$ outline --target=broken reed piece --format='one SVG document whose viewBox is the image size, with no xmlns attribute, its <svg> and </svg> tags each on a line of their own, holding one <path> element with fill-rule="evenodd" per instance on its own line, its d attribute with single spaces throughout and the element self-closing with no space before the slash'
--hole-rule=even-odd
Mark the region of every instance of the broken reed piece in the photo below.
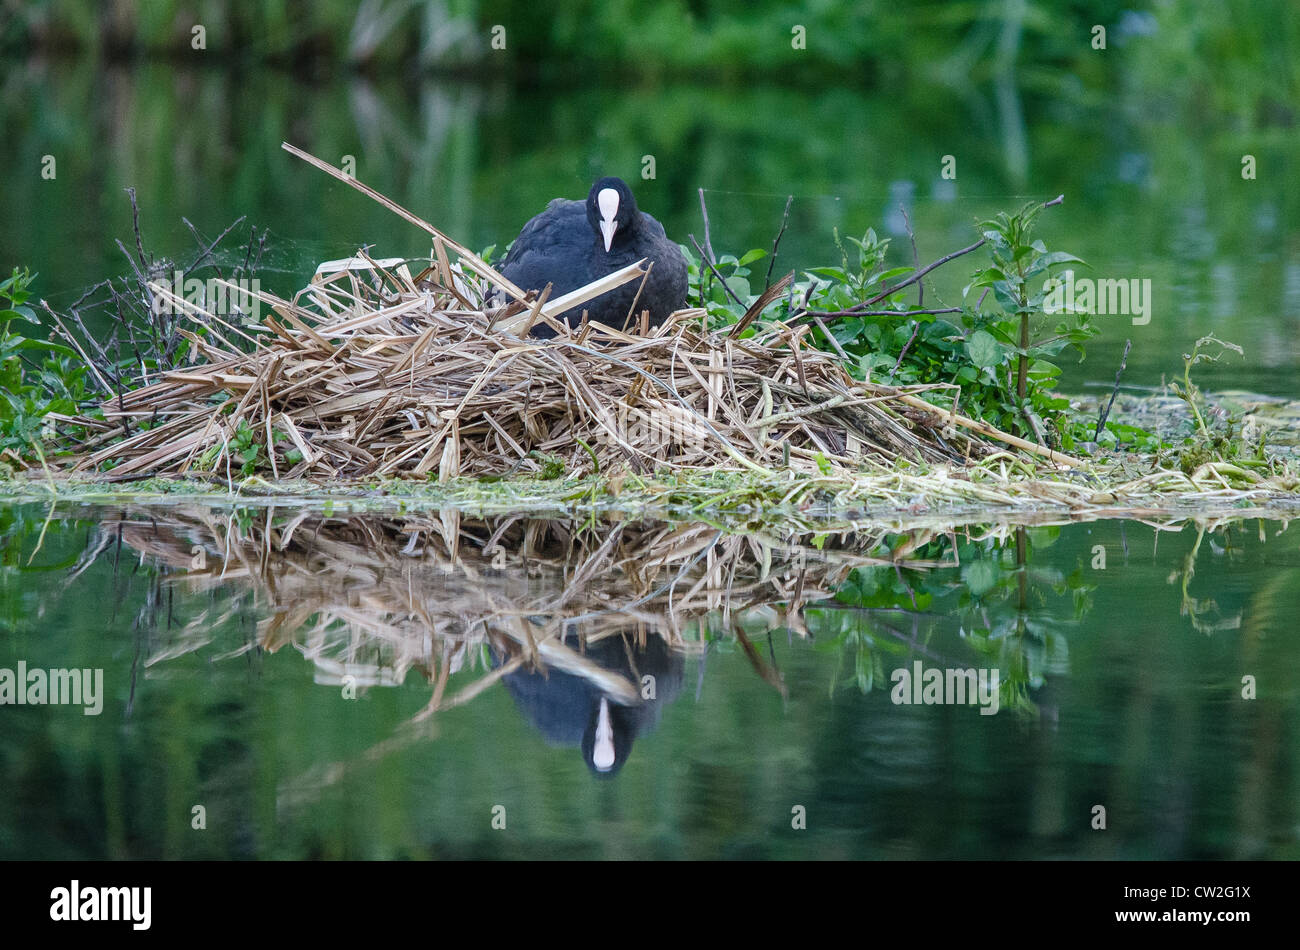
<svg viewBox="0 0 1300 950">
<path fill-rule="evenodd" d="M 455 251 L 471 270 L 488 280 L 515 299 L 523 300 L 524 292 L 470 250 L 444 234 L 432 225 L 385 196 L 334 166 L 315 156 L 286 142 L 282 142 L 282 148 L 344 183 L 366 195 L 404 219 L 438 239 L 447 247 Z"/>
</svg>

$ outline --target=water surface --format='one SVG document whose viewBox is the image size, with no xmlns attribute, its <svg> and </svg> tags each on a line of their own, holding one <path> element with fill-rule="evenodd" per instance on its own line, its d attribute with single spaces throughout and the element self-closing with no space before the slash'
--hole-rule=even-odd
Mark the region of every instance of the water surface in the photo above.
<svg viewBox="0 0 1300 950">
<path fill-rule="evenodd" d="M 0 858 L 889 857 L 1293 858 L 1300 854 L 1296 775 L 1300 648 L 1294 625 L 1300 564 L 1293 530 L 1278 522 L 1084 524 L 875 530 L 777 538 L 726 534 L 707 524 L 402 513 L 375 514 L 192 505 L 108 507 L 15 505 L 1 511 L 0 669 L 103 669 L 102 712 L 90 717 L 75 705 L 0 706 Z M 896 670 L 997 670 L 997 693 L 960 704 L 901 703 Z M 602 700 L 608 709 L 613 761 L 593 750 Z M 1106 807 L 1106 830 L 1093 829 L 1095 805 Z M 1243 677 L 1255 677 L 1254 698 L 1243 698 Z"/>
</svg>

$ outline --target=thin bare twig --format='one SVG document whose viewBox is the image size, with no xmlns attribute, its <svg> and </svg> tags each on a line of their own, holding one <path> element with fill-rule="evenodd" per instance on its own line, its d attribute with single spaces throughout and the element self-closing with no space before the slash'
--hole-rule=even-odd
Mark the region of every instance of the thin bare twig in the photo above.
<svg viewBox="0 0 1300 950">
<path fill-rule="evenodd" d="M 774 240 L 773 245 L 765 278 L 765 291 L 770 285 L 774 264 L 777 257 L 779 245 L 781 239 L 787 228 L 789 215 L 793 199 L 793 195 L 789 195 L 784 210 L 781 226 Z"/>
<path fill-rule="evenodd" d="M 914 232 L 904 204 L 900 203 L 899 207 L 904 219 L 905 227 L 912 247 L 914 262 L 914 268 L 920 268 L 919 256 Z M 924 287 L 923 282 L 918 281 L 917 285 L 918 289 L 918 296 L 917 307 L 924 307 Z"/>
<path fill-rule="evenodd" d="M 914 326 L 911 335 L 903 348 L 901 349 L 895 365 L 891 371 L 889 379 L 892 382 L 900 367 L 902 362 L 911 346 L 918 334 L 920 325 L 920 321 L 914 321 Z"/>
<path fill-rule="evenodd" d="M 845 311 L 829 312 L 804 311 L 799 317 L 814 315 L 826 317 L 831 316 L 861 315 L 863 310 L 872 304 L 886 298 L 920 280 L 927 274 L 946 263 L 976 250 L 986 242 L 983 237 L 979 241 L 942 257 L 900 282 Z"/>
<path fill-rule="evenodd" d="M 694 235 L 691 233 L 688 237 L 711 271 L 718 279 L 728 294 L 742 309 L 746 309 L 746 305 L 740 299 L 723 278 L 712 261 L 705 257 L 705 252 L 700 246 Z"/>
<path fill-rule="evenodd" d="M 1131 346 L 1131 339 L 1127 339 L 1122 355 L 1120 365 L 1117 371 L 1110 399 L 1100 413 L 1095 433 L 1094 440 L 1099 440 L 1118 392 L 1122 375 L 1126 368 L 1127 359 Z"/>
<path fill-rule="evenodd" d="M 715 263 L 716 260 L 711 243 L 710 230 L 710 226 L 704 194 L 704 189 L 700 186 L 698 193 L 703 221 L 704 231 L 704 247 L 707 251 L 707 258 L 710 263 Z"/>
<path fill-rule="evenodd" d="M 961 307 L 950 307 L 948 308 L 902 310 L 850 310 L 823 312 L 819 311 L 806 311 L 799 316 L 806 315 L 816 317 L 860 316 L 900 316 L 933 315 L 963 312 Z"/>
</svg>

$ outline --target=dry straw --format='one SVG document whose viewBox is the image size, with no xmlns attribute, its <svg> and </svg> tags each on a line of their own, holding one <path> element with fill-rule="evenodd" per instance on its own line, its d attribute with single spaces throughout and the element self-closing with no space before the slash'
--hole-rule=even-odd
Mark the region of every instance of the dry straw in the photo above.
<svg viewBox="0 0 1300 950">
<path fill-rule="evenodd" d="M 258 461 L 274 478 L 449 477 L 557 472 L 614 474 L 669 469 L 855 471 L 866 461 L 963 464 L 1009 446 L 1059 465 L 1078 466 L 1079 461 L 922 400 L 935 386 L 893 387 L 853 379 L 837 358 L 808 345 L 808 326 L 765 326 L 757 336 L 738 340 L 726 330 L 707 332 L 702 310 L 680 310 L 661 326 L 638 334 L 580 319 L 572 330 L 556 318 L 579 315 L 582 304 L 608 289 L 645 276 L 639 263 L 552 302 L 547 291 L 531 300 L 480 258 L 407 210 L 327 164 L 286 144 L 288 150 L 383 204 L 432 236 L 430 264 L 414 276 L 403 261 L 376 261 L 366 255 L 325 265 L 293 300 L 256 293 L 271 313 L 258 323 L 236 326 L 154 283 L 153 292 L 194 319 L 194 329 L 182 331 L 191 345 L 192 363 L 103 403 L 103 421 L 77 420 L 97 431 L 82 447 L 74 467 L 113 479 L 238 472 L 251 439 L 262 447 Z M 526 336 L 540 322 L 559 333 L 546 342 Z M 644 315 L 628 314 L 627 326 L 644 330 Z"/>
</svg>

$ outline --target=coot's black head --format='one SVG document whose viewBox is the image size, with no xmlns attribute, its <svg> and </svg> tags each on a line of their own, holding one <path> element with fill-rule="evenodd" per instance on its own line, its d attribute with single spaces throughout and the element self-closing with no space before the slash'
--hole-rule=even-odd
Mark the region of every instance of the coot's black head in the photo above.
<svg viewBox="0 0 1300 950">
<path fill-rule="evenodd" d="M 618 177 L 605 177 L 594 183 L 587 200 L 587 216 L 593 230 L 598 236 L 605 251 L 609 252 L 617 244 L 627 237 L 639 219 L 639 212 L 631 188 Z"/>
</svg>

